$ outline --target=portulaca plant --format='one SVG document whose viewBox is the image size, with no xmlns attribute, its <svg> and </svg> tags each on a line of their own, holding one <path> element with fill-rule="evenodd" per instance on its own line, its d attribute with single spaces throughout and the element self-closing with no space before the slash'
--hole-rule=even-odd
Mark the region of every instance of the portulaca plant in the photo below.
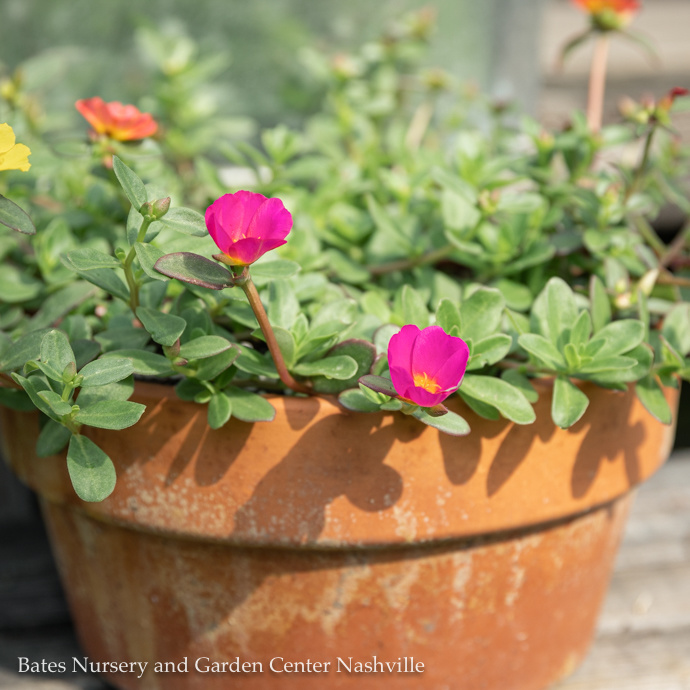
<svg viewBox="0 0 690 690">
<path fill-rule="evenodd" d="M 138 422 L 145 407 L 132 399 L 139 379 L 172 385 L 180 398 L 206 406 L 209 427 L 272 421 L 275 411 L 265 394 L 331 397 L 348 413 L 406 414 L 442 432 L 461 437 L 472 432 L 458 399 L 483 418 L 531 424 L 542 378 L 551 383 L 553 424 L 568 429 L 586 414 L 588 383 L 623 392 L 632 385 L 646 409 L 665 424 L 673 420 L 663 389 L 690 377 L 690 331 L 688 225 L 667 244 L 649 222 L 668 198 L 690 213 L 682 181 L 688 157 L 670 130 L 671 112 L 686 96 L 680 87 L 657 101 L 627 102 L 619 124 L 602 128 L 594 108 L 587 119 L 575 112 L 567 130 L 550 132 L 526 117 L 518 130 L 504 122 L 504 109 L 465 94 L 446 123 L 436 109 L 439 96 L 455 88 L 447 74 L 418 68 L 416 55 L 429 36 L 428 15 L 423 13 L 363 52 L 316 65 L 325 95 L 321 110 L 299 131 L 281 126 L 262 132 L 260 146 L 245 142 L 181 160 L 179 147 L 165 147 L 166 124 L 132 106 L 88 98 L 75 105 L 93 129 L 79 140 L 81 155 L 63 155 L 21 109 L 15 93 L 12 113 L 36 160 L 28 172 L 28 147 L 18 149 L 10 125 L 0 126 L 0 221 L 7 229 L 0 237 L 0 404 L 40 413 L 39 457 L 65 453 L 76 494 L 88 501 L 103 500 L 115 488 L 114 464 L 89 436 L 89 427 L 123 430 Z M 632 6 L 613 3 L 587 32 L 615 32 L 628 26 Z M 623 144 L 636 150 L 634 163 L 602 164 Z M 231 189 L 223 180 L 230 163 L 251 181 Z M 627 16 L 617 25 L 611 13 L 624 10 Z M 600 13 L 603 2 L 580 5 Z M 481 111 L 481 128 L 471 121 Z"/>
</svg>

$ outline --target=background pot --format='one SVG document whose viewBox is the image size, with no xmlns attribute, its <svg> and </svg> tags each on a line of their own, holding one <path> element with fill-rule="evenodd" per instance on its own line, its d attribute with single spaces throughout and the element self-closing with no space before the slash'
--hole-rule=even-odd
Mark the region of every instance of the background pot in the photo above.
<svg viewBox="0 0 690 690">
<path fill-rule="evenodd" d="M 182 688 L 351 687 L 395 682 L 395 688 L 474 688 L 537 690 L 573 669 L 586 650 L 609 577 L 632 488 L 653 473 L 668 455 L 674 431 L 652 419 L 633 396 L 586 386 L 591 403 L 586 417 L 567 432 L 551 423 L 548 383 L 536 406 L 537 423 L 527 426 L 485 421 L 462 409 L 474 431 L 467 438 L 449 438 L 400 415 L 347 415 L 325 400 L 272 398 L 277 414 L 274 423 L 249 425 L 234 420 L 219 432 L 208 429 L 203 408 L 177 400 L 170 388 L 141 384 L 134 397 L 149 406 L 141 422 L 126 433 L 93 430 L 93 437 L 116 462 L 119 484 L 111 497 L 99 504 L 82 504 L 73 493 L 62 460 L 36 459 L 25 445 L 27 417 L 3 409 L 8 457 L 19 475 L 39 492 L 70 603 L 86 654 L 95 661 L 150 661 L 146 674 L 108 674 L 108 679 L 124 688 Z M 424 673 L 346 673 L 337 660 L 371 662 L 375 654 L 378 661 L 424 663 Z M 194 671 L 194 662 L 203 656 L 215 661 L 262 662 L 262 672 L 205 674 Z M 268 666 L 274 656 L 289 661 L 331 662 L 329 673 L 273 673 Z M 188 673 L 152 673 L 154 661 L 182 662 L 187 657 Z M 23 427 L 22 440 L 9 433 Z"/>
</svg>

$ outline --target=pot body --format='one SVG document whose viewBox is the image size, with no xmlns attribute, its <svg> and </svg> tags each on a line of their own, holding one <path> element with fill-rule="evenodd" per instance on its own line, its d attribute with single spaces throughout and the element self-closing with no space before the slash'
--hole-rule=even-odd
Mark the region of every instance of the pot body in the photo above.
<svg viewBox="0 0 690 690">
<path fill-rule="evenodd" d="M 521 427 L 508 422 L 487 422 L 462 409 L 473 430 L 469 437 L 450 438 L 405 416 L 345 414 L 326 400 L 273 398 L 277 420 L 267 425 L 232 421 L 218 432 L 207 428 L 204 409 L 178 400 L 165 386 L 139 385 L 134 398 L 148 405 L 144 418 L 128 432 L 89 431 L 115 462 L 119 477 L 115 492 L 101 504 L 81 504 L 74 495 L 60 458 L 39 459 L 9 432 L 37 419 L 3 410 L 7 454 L 19 475 L 39 492 L 68 597 L 86 655 L 111 682 L 131 690 L 243 688 L 333 688 L 366 687 L 539 690 L 573 669 L 586 651 L 606 589 L 632 489 L 659 467 L 669 453 L 674 431 L 650 418 L 630 391 L 624 395 L 590 387 L 591 405 L 583 420 L 567 431 L 552 427 L 548 384 L 543 384 L 535 424 Z M 135 664 L 115 669 L 112 661 Z M 143 674 L 135 662 L 148 662 Z"/>
</svg>

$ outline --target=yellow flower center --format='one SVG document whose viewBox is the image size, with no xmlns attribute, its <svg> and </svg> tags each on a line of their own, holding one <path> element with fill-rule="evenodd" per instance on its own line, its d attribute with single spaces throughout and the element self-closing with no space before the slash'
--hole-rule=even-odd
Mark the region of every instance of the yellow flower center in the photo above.
<svg viewBox="0 0 690 690">
<path fill-rule="evenodd" d="M 428 374 L 421 372 L 413 375 L 413 382 L 416 387 L 419 387 L 433 394 L 438 392 L 440 390 L 440 386 L 434 378 L 428 376 Z"/>
</svg>

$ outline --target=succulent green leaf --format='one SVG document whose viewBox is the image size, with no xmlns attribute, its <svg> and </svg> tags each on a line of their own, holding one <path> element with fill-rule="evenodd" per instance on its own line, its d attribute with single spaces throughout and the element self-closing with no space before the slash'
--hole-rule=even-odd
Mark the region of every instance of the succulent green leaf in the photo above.
<svg viewBox="0 0 690 690">
<path fill-rule="evenodd" d="M 231 366 L 240 355 L 240 351 L 238 345 L 233 345 L 232 347 L 215 355 L 199 360 L 195 377 L 202 381 L 209 381 L 214 379 Z"/>
<path fill-rule="evenodd" d="M 359 380 L 359 384 L 376 392 L 392 397 L 397 397 L 398 393 L 393 385 L 391 380 L 380 376 L 372 375 L 364 375 Z"/>
<path fill-rule="evenodd" d="M 85 436 L 79 434 L 71 436 L 67 456 L 67 465 L 72 484 L 78 496 L 83 500 L 89 502 L 96 502 L 101 501 L 111 494 L 115 487 L 116 479 L 116 471 L 110 458 L 98 446 Z"/>
<path fill-rule="evenodd" d="M 65 267 L 73 271 L 89 282 L 124 301 L 129 301 L 129 289 L 114 269 L 104 268 L 98 268 L 86 270 L 78 269 L 72 262 L 68 255 L 61 255 L 61 261 Z"/>
<path fill-rule="evenodd" d="M 156 261 L 154 269 L 167 276 L 189 284 L 216 290 L 220 290 L 235 285 L 232 273 L 217 263 L 206 258 L 189 252 L 178 252 L 165 255 Z"/>
<path fill-rule="evenodd" d="M 569 285 L 560 278 L 551 278 L 543 290 L 536 298 L 532 309 L 531 320 L 533 332 L 539 333 L 548 339 L 557 348 L 564 346 L 569 339 L 569 333 L 578 316 L 574 295 Z"/>
<path fill-rule="evenodd" d="M 296 365 L 292 370 L 295 374 L 308 377 L 317 376 L 324 376 L 328 378 L 344 381 L 348 380 L 355 376 L 358 370 L 358 364 L 352 357 L 345 355 L 335 355 L 311 362 L 303 362 Z"/>
<path fill-rule="evenodd" d="M 121 264 L 119 260 L 112 256 L 103 252 L 89 247 L 85 247 L 72 250 L 64 254 L 72 269 L 78 272 L 87 271 L 102 268 L 108 269 L 121 268 Z"/>
<path fill-rule="evenodd" d="M 495 333 L 500 325 L 505 303 L 503 296 L 497 289 L 481 287 L 462 302 L 459 309 L 461 326 L 460 331 L 462 339 L 477 342 Z"/>
<path fill-rule="evenodd" d="M 111 357 L 109 358 L 102 358 L 91 362 L 85 365 L 79 372 L 83 379 L 80 385 L 81 388 L 103 386 L 120 381 L 130 376 L 134 372 L 134 367 L 130 359 L 123 358 Z"/>
<path fill-rule="evenodd" d="M 41 430 L 37 441 L 36 450 L 37 457 L 46 457 L 60 453 L 65 447 L 73 434 L 63 425 L 51 419 L 48 419 Z"/>
<path fill-rule="evenodd" d="M 53 329 L 44 335 L 41 341 L 40 352 L 40 360 L 39 365 L 42 371 L 50 378 L 61 383 L 63 382 L 63 372 L 67 366 L 71 363 L 76 366 L 76 360 L 68 339 L 65 333 L 57 329 Z"/>
<path fill-rule="evenodd" d="M 610 301 L 603 283 L 597 276 L 592 276 L 590 283 L 590 297 L 593 331 L 595 334 L 599 331 L 611 321 L 611 308 Z"/>
<path fill-rule="evenodd" d="M 459 308 L 450 300 L 444 297 L 439 303 L 436 310 L 436 324 L 440 326 L 448 335 L 454 326 L 461 330 L 461 321 Z"/>
<path fill-rule="evenodd" d="M 584 354 L 588 354 L 592 351 L 596 352 L 595 359 L 600 359 L 623 354 L 636 347 L 643 342 L 645 331 L 645 326 L 641 321 L 634 319 L 625 319 L 610 323 L 598 330 L 593 338 L 584 349 Z M 599 345 L 602 340 L 603 344 Z"/>
<path fill-rule="evenodd" d="M 657 380 L 650 374 L 636 383 L 635 388 L 637 396 L 649 413 L 662 423 L 667 424 L 671 424 L 673 420 L 672 412 L 670 407 Z"/>
<path fill-rule="evenodd" d="M 185 359 L 192 360 L 207 358 L 234 347 L 233 343 L 221 336 L 209 335 L 205 335 L 186 342 L 180 348 L 180 356 Z"/>
<path fill-rule="evenodd" d="M 514 369 L 507 369 L 501 374 L 501 378 L 509 383 L 521 391 L 527 400 L 531 403 L 535 403 L 539 400 L 539 395 L 531 383 L 529 378 L 518 371 Z"/>
<path fill-rule="evenodd" d="M 300 304 L 289 281 L 285 280 L 277 280 L 271 282 L 269 286 L 269 294 L 267 314 L 271 324 L 287 329 L 291 328 L 296 318 L 300 312 Z"/>
<path fill-rule="evenodd" d="M 587 310 L 581 312 L 571 330 L 569 343 L 577 350 L 578 349 L 586 344 L 590 337 L 592 332 L 592 318 Z"/>
<path fill-rule="evenodd" d="M 229 396 L 222 392 L 217 392 L 212 395 L 208 404 L 207 418 L 209 426 L 213 429 L 218 429 L 227 423 L 232 415 L 232 402 Z"/>
<path fill-rule="evenodd" d="M 12 201 L 1 195 L 0 196 L 0 223 L 11 229 L 26 235 L 36 235 L 36 229 L 29 215 L 20 207 Z"/>
<path fill-rule="evenodd" d="M 145 376 L 171 376 L 174 372 L 168 359 L 161 355 L 149 351 L 132 349 L 121 349 L 114 350 L 103 355 L 102 359 L 113 357 L 129 359 L 133 366 L 134 373 Z"/>
<path fill-rule="evenodd" d="M 402 290 L 402 297 L 403 317 L 406 324 L 413 324 L 422 329 L 429 325 L 429 313 L 425 303 L 421 296 L 415 289 L 408 285 L 405 285 Z"/>
<path fill-rule="evenodd" d="M 668 313 L 664 319 L 661 332 L 664 337 L 677 353 L 682 356 L 686 356 L 690 351 L 690 304 L 686 303 L 675 305 Z"/>
<path fill-rule="evenodd" d="M 117 430 L 127 428 L 133 425 L 138 421 L 145 410 L 145 406 L 136 402 L 117 400 L 100 400 L 92 403 L 85 407 L 79 409 L 74 418 L 79 423 L 99 428 Z"/>
<path fill-rule="evenodd" d="M 380 411 L 380 405 L 369 399 L 360 389 L 348 389 L 340 393 L 338 397 L 340 404 L 347 409 L 357 412 L 368 413 Z"/>
<path fill-rule="evenodd" d="M 357 386 L 359 378 L 370 372 L 376 356 L 376 349 L 372 343 L 362 340 L 353 339 L 344 341 L 336 345 L 328 352 L 328 356 L 346 355 L 352 358 L 357 364 L 357 369 L 353 376 L 344 380 L 331 379 L 324 377 L 315 377 L 312 381 L 312 385 L 317 392 L 335 394 L 345 389 Z"/>
<path fill-rule="evenodd" d="M 270 355 L 264 355 L 250 348 L 244 346 L 240 346 L 240 354 L 234 362 L 234 365 L 241 371 L 258 376 L 264 376 L 272 378 L 277 378 L 277 372 L 274 364 L 270 358 Z"/>
<path fill-rule="evenodd" d="M 427 425 L 435 428 L 444 433 L 454 436 L 464 436 L 470 433 L 470 429 L 469 425 L 465 419 L 456 413 L 450 411 L 442 416 L 431 416 L 424 408 L 419 408 L 411 415 L 415 418 Z"/>
<path fill-rule="evenodd" d="M 71 413 L 72 407 L 70 403 L 63 401 L 58 394 L 51 390 L 38 391 L 38 396 L 46 403 L 58 418 L 62 417 Z"/>
<path fill-rule="evenodd" d="M 135 242 L 134 247 L 137 258 L 142 269 L 149 278 L 160 281 L 165 282 L 167 278 L 154 268 L 157 261 L 163 257 L 164 253 L 156 247 L 148 243 L 139 242 Z"/>
<path fill-rule="evenodd" d="M 272 421 L 275 416 L 275 409 L 266 399 L 261 396 L 246 390 L 233 386 L 229 386 L 224 389 L 224 392 L 231 402 L 233 417 L 245 422 L 249 422 Z"/>
<path fill-rule="evenodd" d="M 0 371 L 7 372 L 15 371 L 21 369 L 27 361 L 39 359 L 42 339 L 49 330 L 41 329 L 42 330 L 33 331 L 21 337 L 4 351 L 0 363 Z"/>
<path fill-rule="evenodd" d="M 518 424 L 531 424 L 536 417 L 533 407 L 522 392 L 505 380 L 489 376 L 472 375 L 468 374 L 464 377 L 461 387 L 464 392 L 475 399 L 494 407 L 505 417 Z"/>
<path fill-rule="evenodd" d="M 250 271 L 252 277 L 257 283 L 261 281 L 288 279 L 297 274 L 301 269 L 300 265 L 296 262 L 288 260 L 282 260 L 260 261 L 252 265 Z"/>
<path fill-rule="evenodd" d="M 554 423 L 561 428 L 566 429 L 576 423 L 582 416 L 586 410 L 589 403 L 587 396 L 573 383 L 566 376 L 558 376 L 554 383 L 554 387 L 551 412 Z"/>
<path fill-rule="evenodd" d="M 478 342 L 473 344 L 472 351 L 472 355 L 468 363 L 467 370 L 472 371 L 497 362 L 503 359 L 510 349 L 512 345 L 512 338 L 506 334 L 495 334 L 485 338 Z"/>
<path fill-rule="evenodd" d="M 126 378 L 112 383 L 100 386 L 94 386 L 86 388 L 80 388 L 77 403 L 81 407 L 86 407 L 95 402 L 103 400 L 128 400 L 134 392 L 134 380 L 132 375 Z"/>
<path fill-rule="evenodd" d="M 97 288 L 88 282 L 76 281 L 47 297 L 39 309 L 29 322 L 29 330 L 36 330 L 51 326 L 87 299 L 95 294 Z"/>
<path fill-rule="evenodd" d="M 154 341 L 164 346 L 170 347 L 175 344 L 184 331 L 187 325 L 186 321 L 181 317 L 140 306 L 136 309 L 136 314 L 146 330 Z"/>
<path fill-rule="evenodd" d="M 141 179 L 127 166 L 117 156 L 113 156 L 113 169 L 127 197 L 137 211 L 139 211 L 143 205 L 148 199 L 145 186 Z"/>
<path fill-rule="evenodd" d="M 200 213 L 192 209 L 184 207 L 176 207 L 168 210 L 160 222 L 164 226 L 185 234 L 197 237 L 206 237 L 208 233 L 205 222 L 204 216 Z"/>
<path fill-rule="evenodd" d="M 547 366 L 556 370 L 565 368 L 565 361 L 562 355 L 552 342 L 545 337 L 541 335 L 533 333 L 527 333 L 519 336 L 518 343 L 525 350 L 540 360 Z"/>
</svg>

